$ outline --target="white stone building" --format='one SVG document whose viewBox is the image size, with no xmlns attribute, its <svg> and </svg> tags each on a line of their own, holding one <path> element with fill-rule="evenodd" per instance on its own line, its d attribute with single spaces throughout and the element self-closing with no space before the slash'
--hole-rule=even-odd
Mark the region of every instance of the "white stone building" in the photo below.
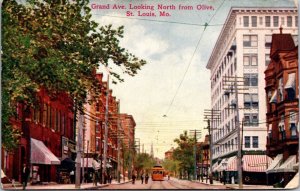
<svg viewBox="0 0 300 191">
<path fill-rule="evenodd" d="M 237 76 L 238 81 L 242 80 L 245 82 L 238 82 L 240 89 L 247 88 L 247 90 L 238 90 L 238 103 L 240 128 L 243 120 L 243 130 L 241 134 L 241 139 L 243 155 L 243 171 L 248 170 L 252 172 L 263 172 L 262 164 L 260 169 L 246 169 L 248 160 L 258 164 L 261 157 L 255 157 L 255 155 L 264 155 L 266 148 L 266 138 L 267 134 L 266 121 L 265 85 L 264 74 L 266 67 L 270 60 L 271 35 L 274 33 L 279 33 L 279 28 L 283 27 L 283 33 L 292 33 L 297 44 L 298 25 L 297 8 L 231 8 L 222 30 L 218 38 L 206 67 L 211 71 L 211 109 L 216 110 L 216 113 L 220 113 L 220 120 L 213 120 L 211 124 L 213 148 L 212 147 L 213 170 L 221 171 L 225 170 L 232 171 L 236 171 L 236 157 L 238 148 L 237 143 L 237 135 L 235 119 L 236 113 L 233 109 L 229 109 L 236 104 L 234 91 L 228 94 L 225 88 L 224 82 L 225 76 L 233 77 Z M 249 160 L 245 155 L 252 155 Z M 235 79 L 231 77 L 231 82 Z M 234 165 L 230 167 L 230 162 Z"/>
</svg>

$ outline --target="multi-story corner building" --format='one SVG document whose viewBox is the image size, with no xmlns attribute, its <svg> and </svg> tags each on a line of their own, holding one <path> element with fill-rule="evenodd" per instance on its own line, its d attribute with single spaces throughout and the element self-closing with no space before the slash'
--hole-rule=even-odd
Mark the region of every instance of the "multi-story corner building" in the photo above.
<svg viewBox="0 0 300 191">
<path fill-rule="evenodd" d="M 212 149 L 214 167 L 213 171 L 221 171 L 226 176 L 226 181 L 230 182 L 237 180 L 237 172 L 236 157 L 238 150 L 238 144 L 237 119 L 241 129 L 242 157 L 243 182 L 246 183 L 254 182 L 259 183 L 265 183 L 266 176 L 265 171 L 270 159 L 265 155 L 266 145 L 267 128 L 265 116 L 266 112 L 264 72 L 270 60 L 271 35 L 279 31 L 279 27 L 282 26 L 286 33 L 291 33 L 296 41 L 298 32 L 297 28 L 298 20 L 296 8 L 232 8 L 230 11 L 208 62 L 207 67 L 211 72 L 211 108 L 216 111 L 220 112 L 220 120 L 213 120 L 211 123 L 213 148 Z M 233 82 L 236 78 L 238 82 L 238 102 L 236 102 L 235 91 L 227 92 L 223 83 L 228 83 L 229 78 Z M 234 107 L 238 107 L 239 120 L 237 118 L 237 112 Z"/>
<path fill-rule="evenodd" d="M 268 168 L 267 173 L 271 184 L 282 181 L 281 180 L 284 176 L 284 185 L 286 185 L 291 179 L 298 169 L 292 168 L 299 165 L 295 163 L 299 162 L 299 133 L 297 127 L 299 122 L 298 115 L 299 94 L 298 71 L 298 47 L 295 47 L 291 34 L 287 34 L 280 30 L 280 34 L 272 34 L 272 44 L 270 53 L 271 61 L 265 72 L 267 112 L 266 114 L 268 130 L 267 143 L 267 155 L 275 159 Z"/>
</svg>

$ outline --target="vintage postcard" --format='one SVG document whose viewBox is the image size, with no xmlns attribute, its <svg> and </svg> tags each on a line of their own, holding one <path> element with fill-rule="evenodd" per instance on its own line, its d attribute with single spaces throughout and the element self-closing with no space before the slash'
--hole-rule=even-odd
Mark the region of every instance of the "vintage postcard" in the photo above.
<svg viewBox="0 0 300 191">
<path fill-rule="evenodd" d="M 198 189 L 294 189 L 299 187 L 299 92 L 298 51 L 298 1 L 290 0 L 78 0 L 52 1 L 48 0 L 8 0 L 1 3 L 1 139 L 1 188 L 5 190 L 20 189 L 129 189 Z"/>
</svg>

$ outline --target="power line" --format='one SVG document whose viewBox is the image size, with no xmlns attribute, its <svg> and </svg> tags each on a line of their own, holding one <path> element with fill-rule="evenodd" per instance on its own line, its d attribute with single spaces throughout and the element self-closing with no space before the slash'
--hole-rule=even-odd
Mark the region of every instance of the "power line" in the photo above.
<svg viewBox="0 0 300 191">
<path fill-rule="evenodd" d="M 180 81 L 179 85 L 176 90 L 176 91 L 168 108 L 166 112 L 163 116 L 167 116 L 167 114 L 168 114 L 171 107 L 172 106 L 176 96 L 177 95 L 182 84 L 188 71 L 191 64 L 198 48 L 204 34 L 205 30 L 209 24 L 219 10 L 224 3 L 226 1 L 224 0 L 223 1 L 217 9 L 213 16 L 210 19 L 206 24 L 205 22 L 204 29 L 204 30 L 203 30 L 199 39 L 195 48 L 191 58 L 185 71 L 181 81 Z"/>
<path fill-rule="evenodd" d="M 184 22 L 172 21 L 156 20 L 152 19 L 148 19 L 132 17 L 128 17 L 118 16 L 110 15 L 96 14 L 92 14 L 95 15 L 100 15 L 104 17 L 112 17 L 125 19 L 138 20 L 154 22 L 164 23 L 175 24 L 180 24 L 184 25 L 197 26 L 201 27 L 206 26 L 204 27 L 211 26 L 222 26 L 225 24 L 216 24 L 210 25 L 202 24 L 190 23 Z"/>
</svg>

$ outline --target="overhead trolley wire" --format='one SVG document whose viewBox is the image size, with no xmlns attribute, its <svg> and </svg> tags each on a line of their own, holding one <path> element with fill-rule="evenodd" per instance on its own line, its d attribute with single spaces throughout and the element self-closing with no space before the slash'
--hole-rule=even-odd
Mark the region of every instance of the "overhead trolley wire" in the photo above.
<svg viewBox="0 0 300 191">
<path fill-rule="evenodd" d="M 189 69 L 194 57 L 199 46 L 203 36 L 206 29 L 209 25 L 209 24 L 212 20 L 216 14 L 222 6 L 224 4 L 225 0 L 223 0 L 223 1 L 217 9 L 215 13 L 212 16 L 208 22 L 203 25 L 204 26 L 204 30 L 202 32 L 195 48 L 191 58 L 189 61 L 187 68 L 186 68 L 183 76 L 180 82 L 178 87 L 177 87 L 176 91 L 168 108 L 166 112 L 163 116 L 167 116 L 167 114 L 168 114 L 171 107 L 172 106 L 176 96 L 178 94 L 180 87 L 181 87 L 187 73 Z"/>
</svg>

